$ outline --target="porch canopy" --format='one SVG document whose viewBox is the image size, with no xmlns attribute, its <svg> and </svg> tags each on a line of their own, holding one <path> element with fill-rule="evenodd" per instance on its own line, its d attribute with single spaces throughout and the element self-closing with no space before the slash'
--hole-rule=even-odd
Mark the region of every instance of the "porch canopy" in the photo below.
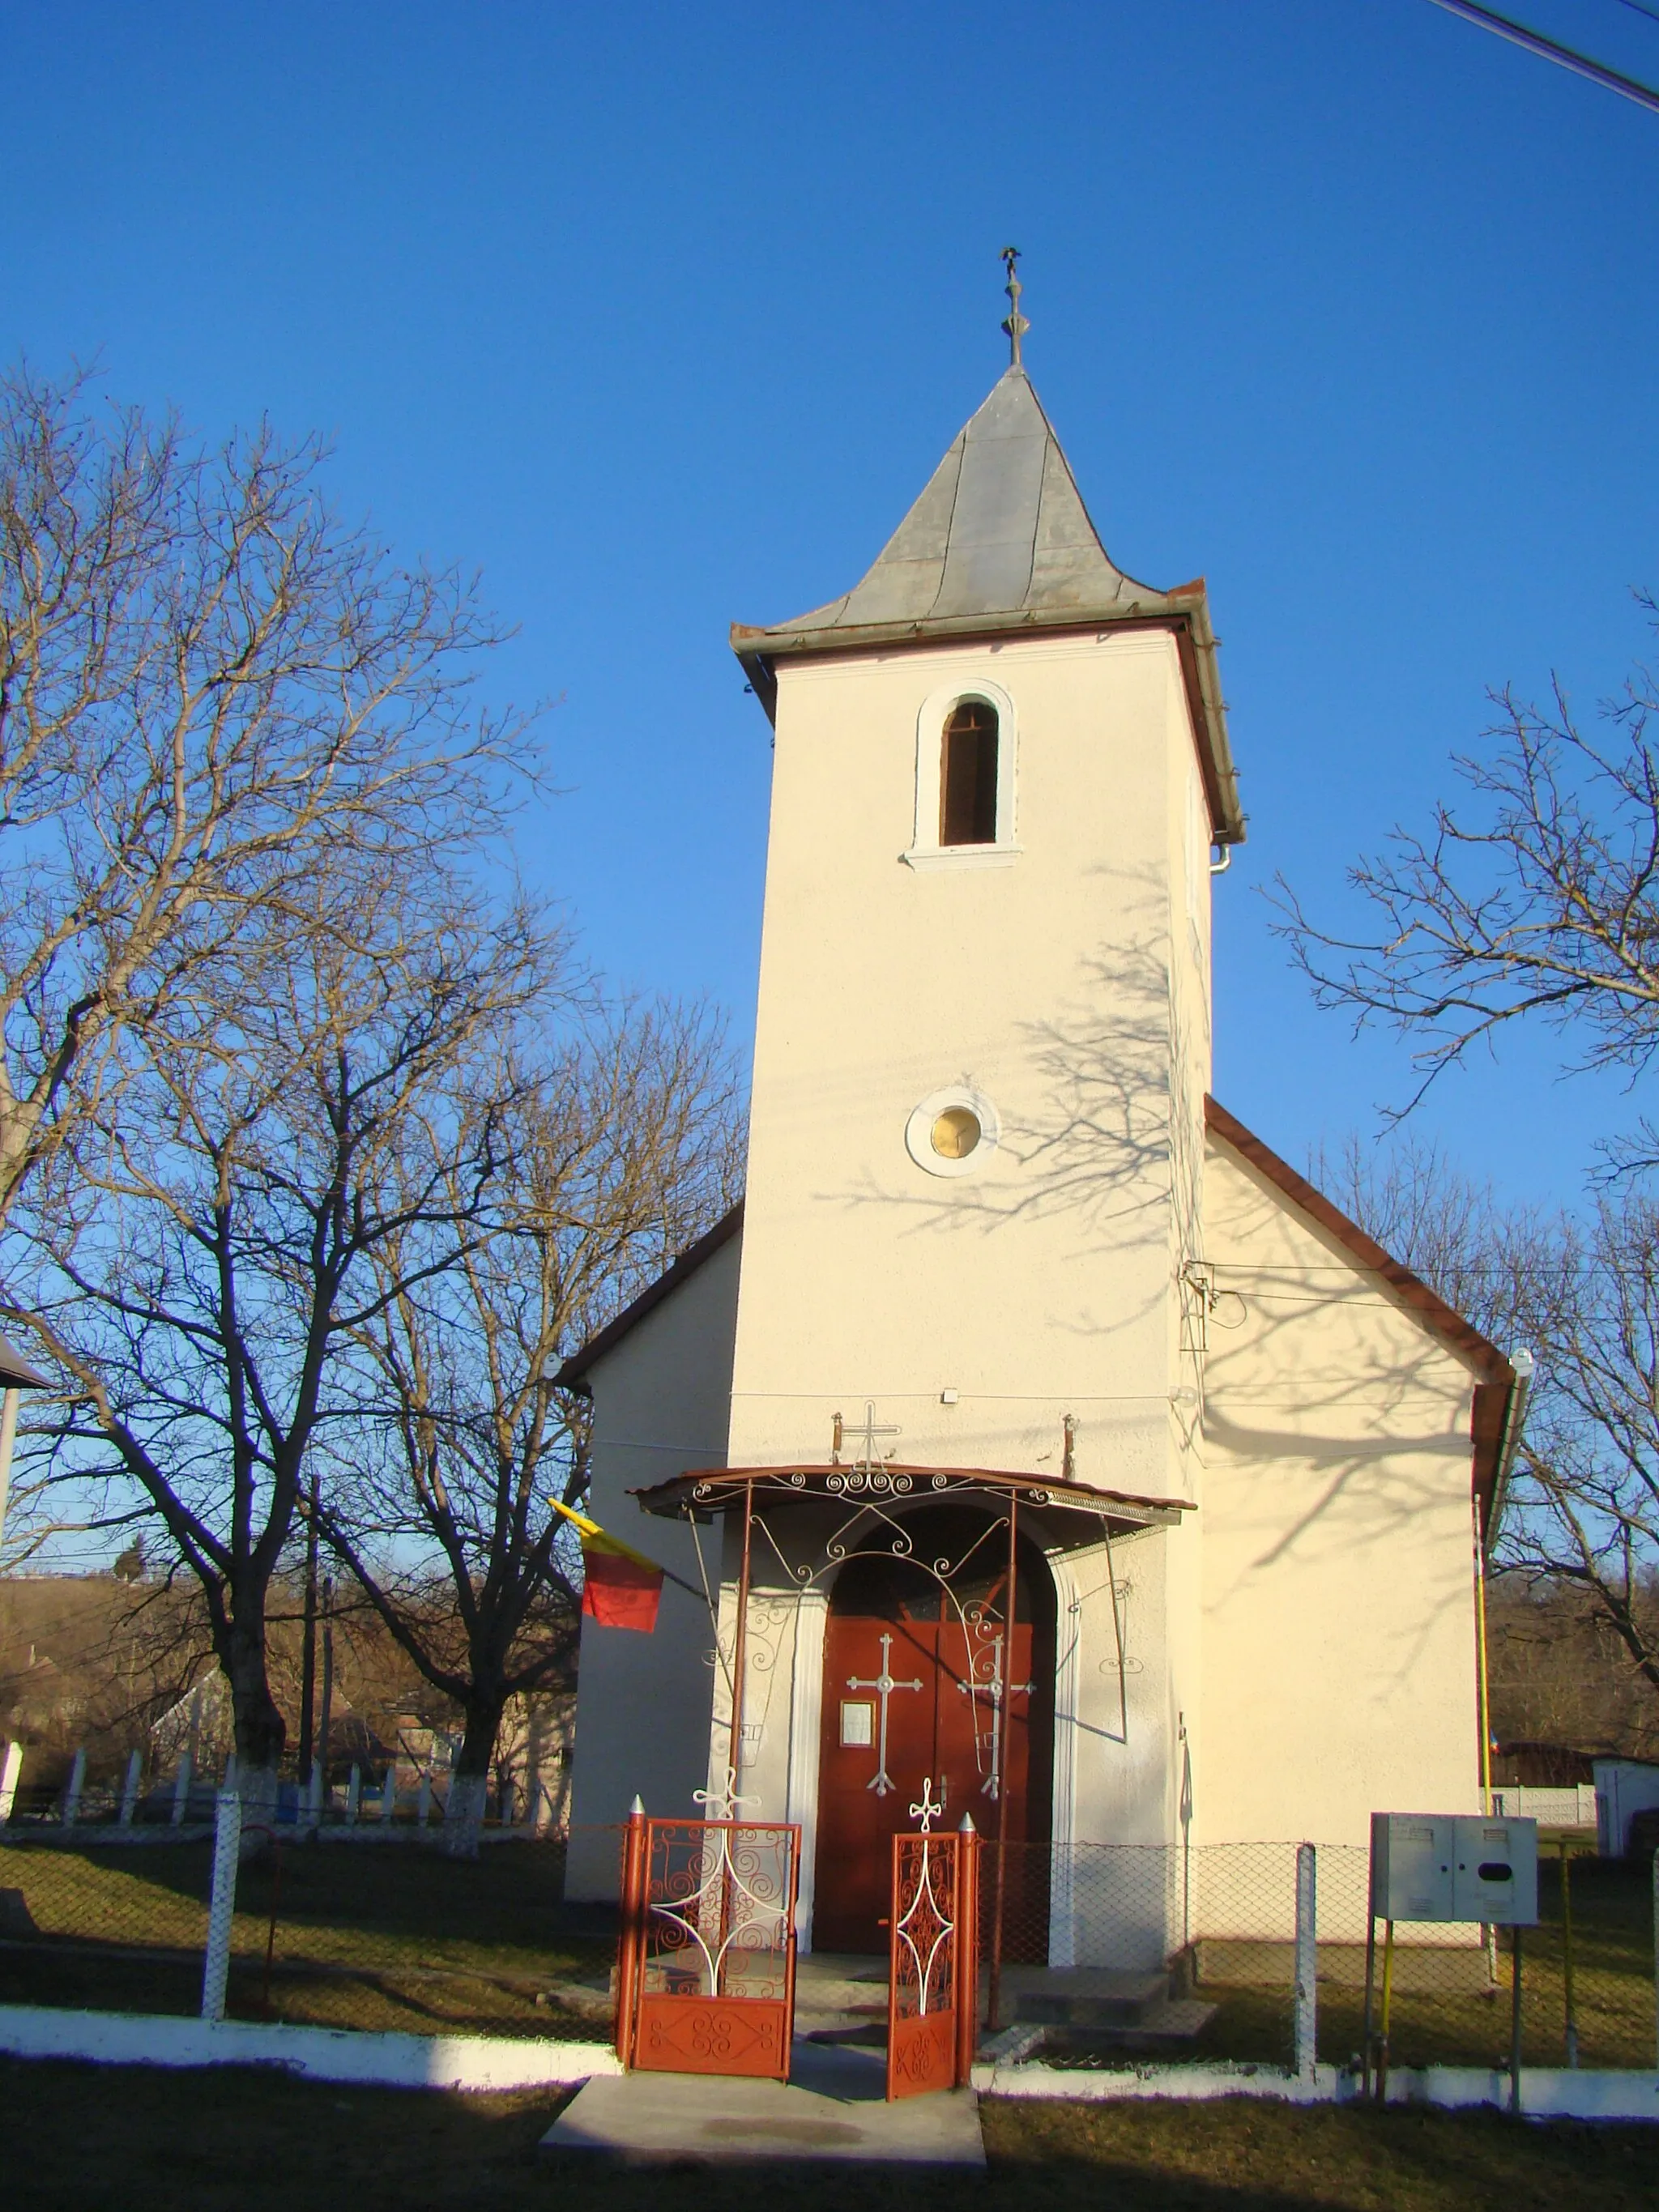
<svg viewBox="0 0 1659 2212">
<path fill-rule="evenodd" d="M 1194 1504 L 1182 1498 L 1153 1497 L 1103 1488 L 1070 1478 L 1053 1479 L 1005 1470 L 935 1467 L 861 1460 L 852 1462 L 696 1469 L 633 1492 L 643 1511 L 660 1516 L 702 1520 L 735 1510 L 752 1511 L 757 1503 L 793 1498 L 876 1508 L 930 1502 L 961 1502 L 970 1497 L 1039 1513 L 1069 1512 L 1089 1516 L 1107 1536 L 1144 1527 L 1176 1525 Z"/>
</svg>

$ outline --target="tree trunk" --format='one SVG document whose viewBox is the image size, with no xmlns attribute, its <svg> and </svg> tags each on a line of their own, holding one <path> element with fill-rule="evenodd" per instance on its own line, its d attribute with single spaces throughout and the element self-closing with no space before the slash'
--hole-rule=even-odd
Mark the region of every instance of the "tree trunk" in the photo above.
<svg viewBox="0 0 1659 2212">
<path fill-rule="evenodd" d="M 220 1661 L 232 1692 L 239 1793 L 242 1800 L 245 1828 L 274 1820 L 279 1768 L 286 1745 L 286 1723 L 269 1686 L 264 1607 L 256 1600 L 238 1617 L 233 1615 L 221 1639 Z"/>
<path fill-rule="evenodd" d="M 453 1856 L 475 1857 L 477 1854 L 494 1754 L 507 1694 L 502 1686 L 476 1685 L 474 1697 L 466 1705 L 463 1741 L 453 1770 L 445 1815 L 445 1845 Z"/>
</svg>

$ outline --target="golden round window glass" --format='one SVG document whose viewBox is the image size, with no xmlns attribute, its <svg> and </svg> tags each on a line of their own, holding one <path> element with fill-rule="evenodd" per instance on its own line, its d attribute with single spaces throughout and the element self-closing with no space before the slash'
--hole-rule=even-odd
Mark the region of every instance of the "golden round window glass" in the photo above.
<svg viewBox="0 0 1659 2212">
<path fill-rule="evenodd" d="M 933 1122 L 930 1136 L 933 1151 L 944 1159 L 964 1159 L 977 1147 L 981 1137 L 981 1122 L 969 1108 L 956 1106 L 941 1112 Z"/>
</svg>

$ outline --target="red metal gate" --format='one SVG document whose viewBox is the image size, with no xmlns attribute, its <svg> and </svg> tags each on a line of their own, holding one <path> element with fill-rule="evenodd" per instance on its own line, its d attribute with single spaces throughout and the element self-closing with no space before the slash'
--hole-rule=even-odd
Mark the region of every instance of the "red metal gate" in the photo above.
<svg viewBox="0 0 1659 2212">
<path fill-rule="evenodd" d="M 969 2083 L 977 2032 L 979 1838 L 968 1815 L 955 1834 L 933 1835 L 930 1824 L 939 1808 L 931 1804 L 931 1780 L 919 1805 L 910 1809 L 922 1818 L 922 1832 L 893 1838 L 887 2087 L 889 2100 Z"/>
<path fill-rule="evenodd" d="M 617 2003 L 617 2049 L 625 2068 L 788 2079 L 795 1975 L 795 1917 L 800 1832 L 798 1824 L 648 1819 L 638 1811 L 629 1820 L 624 1843 Z"/>
</svg>

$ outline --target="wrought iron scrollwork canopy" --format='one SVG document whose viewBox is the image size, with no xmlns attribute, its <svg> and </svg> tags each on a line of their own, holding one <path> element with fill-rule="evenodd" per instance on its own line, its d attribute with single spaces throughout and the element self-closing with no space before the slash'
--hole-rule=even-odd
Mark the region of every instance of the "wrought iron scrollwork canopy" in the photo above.
<svg viewBox="0 0 1659 2212">
<path fill-rule="evenodd" d="M 951 1468 L 882 1462 L 876 1463 L 793 1465 L 698 1469 L 633 1492 L 643 1511 L 666 1517 L 702 1519 L 761 1502 L 789 1498 L 890 1505 L 929 1502 L 963 1502 L 970 1498 L 1006 1507 L 1013 1499 L 1022 1507 L 1080 1512 L 1106 1524 L 1110 1534 L 1140 1527 L 1177 1524 L 1191 1501 L 1128 1493 L 1078 1482 L 995 1469 Z"/>
</svg>

